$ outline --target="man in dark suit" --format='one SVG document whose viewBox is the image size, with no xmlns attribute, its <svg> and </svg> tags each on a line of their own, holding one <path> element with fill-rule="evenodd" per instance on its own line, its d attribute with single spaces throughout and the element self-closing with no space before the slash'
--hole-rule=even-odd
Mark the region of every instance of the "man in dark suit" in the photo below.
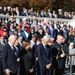
<svg viewBox="0 0 75 75">
<path fill-rule="evenodd" d="M 50 71 L 52 63 L 52 53 L 49 45 L 47 45 L 50 40 L 50 36 L 46 35 L 43 37 L 42 44 L 41 42 L 38 46 L 38 50 L 37 48 L 38 52 L 38 60 L 40 68 L 40 75 L 49 75 L 50 73 Z"/>
<path fill-rule="evenodd" d="M 53 61 L 53 68 L 55 69 L 53 69 L 55 73 L 55 75 L 63 75 L 65 66 L 65 60 L 66 56 L 65 58 L 65 52 L 62 46 L 63 40 L 64 39 L 62 35 L 57 35 L 57 39 L 55 43 L 54 44 L 54 45 L 52 49 Z"/>
<path fill-rule="evenodd" d="M 2 35 L 0 38 L 0 71 L 1 73 L 0 74 L 2 75 L 2 61 L 1 63 L 2 59 L 2 48 L 3 48 L 5 44 L 4 41 L 4 37 Z"/>
<path fill-rule="evenodd" d="M 2 64 L 4 75 L 17 75 L 18 68 L 18 64 L 20 60 L 16 53 L 16 51 L 14 47 L 14 43 L 15 43 L 17 37 L 15 35 L 11 35 L 8 40 L 9 41 L 8 44 L 5 45 L 2 50 Z"/>
</svg>

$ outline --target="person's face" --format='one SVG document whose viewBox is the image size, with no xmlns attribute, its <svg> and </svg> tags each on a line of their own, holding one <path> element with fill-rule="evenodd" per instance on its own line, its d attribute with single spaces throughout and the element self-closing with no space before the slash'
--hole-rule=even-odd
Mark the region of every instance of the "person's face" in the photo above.
<svg viewBox="0 0 75 75">
<path fill-rule="evenodd" d="M 47 45 L 49 43 L 50 39 L 48 38 L 45 39 L 47 40 L 44 40 L 45 45 Z"/>
<path fill-rule="evenodd" d="M 45 30 L 48 28 L 44 25 L 43 28 Z"/>
<path fill-rule="evenodd" d="M 4 37 L 1 37 L 0 40 L 2 42 L 4 42 Z"/>
<path fill-rule="evenodd" d="M 18 41 L 16 39 L 15 44 L 16 47 L 18 45 Z"/>
<path fill-rule="evenodd" d="M 41 29 L 39 29 L 39 33 L 41 33 L 42 35 L 43 30 Z"/>
<path fill-rule="evenodd" d="M 60 25 L 57 25 L 58 30 L 60 27 Z"/>
<path fill-rule="evenodd" d="M 6 11 L 6 9 L 8 8 L 4 7 L 4 11 Z"/>
<path fill-rule="evenodd" d="M 70 48 L 72 48 L 73 50 L 74 46 L 73 43 L 72 45 L 71 43 Z"/>
<path fill-rule="evenodd" d="M 34 33 L 34 30 L 32 28 L 31 33 Z"/>
<path fill-rule="evenodd" d="M 11 23 L 10 28 L 13 28 L 15 26 L 12 24 Z"/>
<path fill-rule="evenodd" d="M 23 38 L 21 37 L 19 37 L 19 41 L 22 42 Z"/>
<path fill-rule="evenodd" d="M 70 27 L 70 31 L 74 30 L 73 29 L 73 27 Z"/>
<path fill-rule="evenodd" d="M 14 36 L 12 41 L 12 39 L 10 39 L 11 44 L 14 45 L 16 40 L 16 38 Z"/>
<path fill-rule="evenodd" d="M 64 39 L 61 35 L 58 39 L 58 41 L 60 44 L 63 43 L 63 39 Z"/>
<path fill-rule="evenodd" d="M 66 26 L 62 27 L 65 29 L 66 29 Z"/>
</svg>

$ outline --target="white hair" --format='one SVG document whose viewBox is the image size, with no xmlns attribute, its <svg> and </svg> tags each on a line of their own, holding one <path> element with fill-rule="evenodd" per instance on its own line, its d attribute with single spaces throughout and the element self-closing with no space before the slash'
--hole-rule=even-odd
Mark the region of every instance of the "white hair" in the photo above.
<svg viewBox="0 0 75 75">
<path fill-rule="evenodd" d="M 44 35 L 43 40 L 46 40 L 47 38 L 50 39 L 50 35 Z"/>
<path fill-rule="evenodd" d="M 13 41 L 13 38 L 17 38 L 17 36 L 15 35 L 10 35 L 8 39 L 9 42 L 12 38 Z"/>
</svg>

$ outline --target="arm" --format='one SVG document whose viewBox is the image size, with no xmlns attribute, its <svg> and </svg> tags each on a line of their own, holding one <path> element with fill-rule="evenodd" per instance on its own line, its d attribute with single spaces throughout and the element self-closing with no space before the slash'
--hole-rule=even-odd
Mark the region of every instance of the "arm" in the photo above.
<svg viewBox="0 0 75 75">
<path fill-rule="evenodd" d="M 7 62 L 8 53 L 7 52 L 6 46 L 4 46 L 2 50 L 2 62 L 3 70 L 6 71 L 4 70 L 8 69 Z"/>
<path fill-rule="evenodd" d="M 41 66 L 44 67 L 46 66 L 44 62 L 44 60 L 42 54 L 42 49 L 39 45 L 37 48 L 38 52 L 38 61 Z"/>
</svg>

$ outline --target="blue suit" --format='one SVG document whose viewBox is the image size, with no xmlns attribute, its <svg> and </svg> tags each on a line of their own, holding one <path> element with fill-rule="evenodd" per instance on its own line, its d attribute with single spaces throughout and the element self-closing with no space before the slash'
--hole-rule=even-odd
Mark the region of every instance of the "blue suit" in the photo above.
<svg viewBox="0 0 75 75">
<path fill-rule="evenodd" d="M 37 48 L 38 52 L 38 60 L 40 68 L 40 75 L 48 75 L 49 72 L 48 71 L 46 68 L 46 65 L 50 63 L 52 64 L 52 52 L 49 45 L 46 46 L 46 50 L 44 47 L 42 43 L 38 45 L 38 50 Z"/>
<path fill-rule="evenodd" d="M 25 33 L 24 30 L 21 30 L 20 35 L 24 38 L 22 39 L 27 40 L 28 38 Z"/>
</svg>

